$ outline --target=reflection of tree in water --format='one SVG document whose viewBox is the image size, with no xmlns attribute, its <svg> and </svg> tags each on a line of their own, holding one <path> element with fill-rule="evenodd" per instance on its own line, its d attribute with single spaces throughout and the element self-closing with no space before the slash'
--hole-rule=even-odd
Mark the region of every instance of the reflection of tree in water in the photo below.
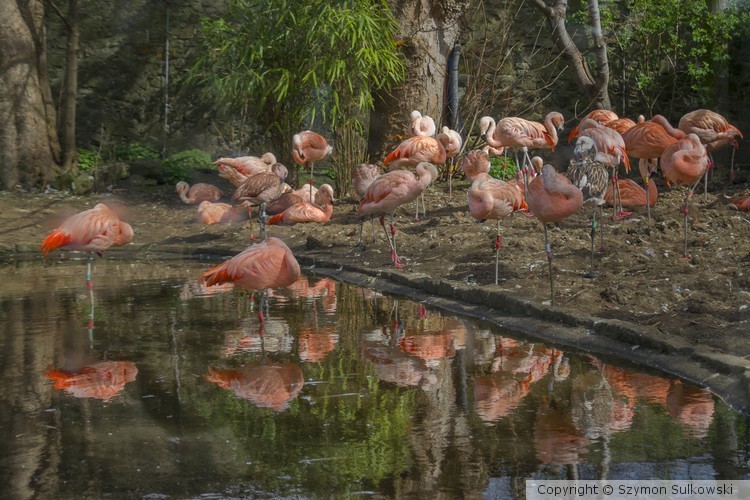
<svg viewBox="0 0 750 500">
<path fill-rule="evenodd" d="M 257 406 L 263 408 L 269 408 L 277 412 L 281 412 L 287 408 L 291 400 L 297 396 L 304 384 L 303 372 L 298 365 L 289 363 L 270 364 L 251 366 L 246 365 L 238 369 L 221 369 L 208 368 L 209 372 L 205 376 L 206 380 L 214 383 L 224 389 L 229 390 L 239 397 L 250 401 Z"/>
</svg>

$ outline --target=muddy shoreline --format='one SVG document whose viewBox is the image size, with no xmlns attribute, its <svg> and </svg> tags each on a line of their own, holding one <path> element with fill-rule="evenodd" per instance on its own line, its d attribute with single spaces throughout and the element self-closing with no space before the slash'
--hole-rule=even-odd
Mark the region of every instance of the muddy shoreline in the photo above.
<svg viewBox="0 0 750 500">
<path fill-rule="evenodd" d="M 504 246 L 501 250 L 501 284 L 494 286 L 494 224 L 476 224 L 465 212 L 465 186 L 454 182 L 454 197 L 447 196 L 447 186 L 432 188 L 427 198 L 428 218 L 414 222 L 410 206 L 400 212 L 398 240 L 409 266 L 399 271 L 389 266 L 387 247 L 380 227 L 377 241 L 357 248 L 360 220 L 351 201 L 339 200 L 329 224 L 271 228 L 270 233 L 287 241 L 303 267 L 310 272 L 422 301 L 427 305 L 485 320 L 530 338 L 643 365 L 693 382 L 714 391 L 736 410 L 750 414 L 750 338 L 746 338 L 750 316 L 750 216 L 727 208 L 726 196 L 742 189 L 711 193 L 708 201 L 696 200 L 689 246 L 693 259 L 688 261 L 678 258 L 682 228 L 679 218 L 680 191 L 664 192 L 649 224 L 640 213 L 625 222 L 604 221 L 606 249 L 597 253 L 597 280 L 581 277 L 588 268 L 590 210 L 584 210 L 550 232 L 555 257 L 556 307 L 549 307 L 548 275 L 539 224 L 532 218 L 515 217 L 502 223 Z M 195 207 L 182 204 L 169 186 L 131 186 L 116 194 L 85 197 L 2 192 L 0 203 L 0 262 L 9 265 L 16 260 L 41 259 L 37 251 L 40 240 L 65 212 L 81 210 L 101 202 L 124 206 L 126 219 L 132 224 L 137 238 L 127 247 L 109 252 L 109 258 L 221 258 L 239 253 L 248 243 L 248 223 L 204 226 L 195 223 Z M 61 253 L 52 258 L 69 258 L 72 254 Z"/>
</svg>

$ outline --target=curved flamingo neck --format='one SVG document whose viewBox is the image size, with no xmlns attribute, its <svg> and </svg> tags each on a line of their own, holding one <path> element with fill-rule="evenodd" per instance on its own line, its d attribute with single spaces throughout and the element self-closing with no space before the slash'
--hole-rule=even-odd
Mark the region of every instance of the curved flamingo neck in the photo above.
<svg viewBox="0 0 750 500">
<path fill-rule="evenodd" d="M 485 134 L 485 139 L 488 145 L 495 147 L 504 147 L 503 143 L 495 139 L 494 135 L 496 128 L 496 123 L 494 119 L 490 117 L 489 120 L 489 126 Z"/>
<path fill-rule="evenodd" d="M 187 195 L 189 188 L 184 188 L 178 192 L 179 196 L 183 202 L 188 203 L 190 201 Z"/>
<path fill-rule="evenodd" d="M 557 128 L 553 121 L 555 114 L 550 112 L 545 118 L 544 125 L 554 144 L 556 145 L 558 142 L 558 137 Z"/>
<path fill-rule="evenodd" d="M 432 181 L 432 175 L 428 169 L 421 163 L 416 166 L 416 171 L 419 175 L 416 183 L 416 187 L 421 191 L 424 191 L 429 185 Z"/>
<path fill-rule="evenodd" d="M 658 124 L 662 126 L 669 135 L 679 140 L 685 138 L 685 133 L 679 129 L 675 129 L 664 116 L 660 115 L 656 115 L 650 120 L 653 122 Z"/>
</svg>

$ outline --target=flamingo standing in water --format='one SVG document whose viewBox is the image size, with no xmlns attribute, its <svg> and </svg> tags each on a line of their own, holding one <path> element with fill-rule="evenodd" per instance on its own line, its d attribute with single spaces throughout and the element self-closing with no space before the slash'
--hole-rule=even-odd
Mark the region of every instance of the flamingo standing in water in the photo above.
<svg viewBox="0 0 750 500">
<path fill-rule="evenodd" d="M 548 241 L 547 223 L 554 222 L 560 222 L 580 209 L 583 203 L 583 196 L 581 190 L 574 186 L 564 175 L 557 173 L 551 165 L 547 164 L 543 166 L 541 175 L 528 185 L 526 199 L 529 208 L 543 225 L 545 238 L 545 246 L 549 267 L 550 291 L 550 303 L 554 306 L 553 289 L 552 258 L 551 248 Z"/>
<path fill-rule="evenodd" d="M 690 133 L 683 139 L 666 148 L 661 157 L 661 166 L 664 177 L 668 184 L 672 182 L 678 185 L 684 185 L 691 186 L 687 192 L 682 210 L 685 218 L 685 224 L 684 258 L 689 258 L 687 251 L 687 244 L 689 201 L 695 188 L 707 169 L 708 159 L 706 148 L 696 134 Z"/>
<path fill-rule="evenodd" d="M 678 128 L 687 134 L 692 133 L 697 135 L 709 154 L 710 159 L 704 181 L 704 196 L 707 200 L 707 193 L 708 171 L 714 168 L 713 160 L 710 155 L 711 152 L 721 149 L 729 145 L 733 145 L 736 149 L 738 146 L 738 138 L 744 138 L 739 129 L 730 124 L 722 115 L 707 109 L 698 109 L 684 115 L 679 121 Z M 730 179 L 734 181 L 734 154 L 733 152 L 730 174 Z"/>
<path fill-rule="evenodd" d="M 576 142 L 573 154 L 574 158 L 570 163 L 566 174 L 572 183 L 581 190 L 584 202 L 593 202 L 591 229 L 591 247 L 590 270 L 586 277 L 595 277 L 593 268 L 596 224 L 596 209 L 605 203 L 604 196 L 607 189 L 609 174 L 607 168 L 609 164 L 599 160 L 597 154 L 597 148 L 594 140 L 586 135 L 581 135 Z"/>
<path fill-rule="evenodd" d="M 421 162 L 415 167 L 418 177 L 408 170 L 397 170 L 389 172 L 380 176 L 371 183 L 359 205 L 358 210 L 361 214 L 381 214 L 380 222 L 386 234 L 391 250 L 391 259 L 397 269 L 405 266 L 400 260 L 396 250 L 395 240 L 396 230 L 394 222 L 394 215 L 397 208 L 402 205 L 414 201 L 432 181 L 432 175 L 427 167 L 429 163 Z M 390 234 L 385 227 L 384 216 L 390 214 Z"/>
<path fill-rule="evenodd" d="M 488 116 L 480 118 L 480 129 L 483 137 L 488 145 L 496 148 L 503 147 L 512 149 L 516 154 L 516 167 L 524 174 L 524 186 L 528 184 L 528 173 L 527 160 L 530 164 L 530 158 L 528 154 L 528 149 L 551 149 L 553 153 L 558 142 L 558 130 L 562 130 L 564 118 L 561 113 L 553 111 L 547 114 L 543 124 L 517 117 L 507 117 L 502 119 L 496 124 L 492 117 Z M 520 149 L 524 154 L 523 164 L 519 166 L 517 154 Z"/>
<path fill-rule="evenodd" d="M 294 161 L 298 164 L 310 169 L 310 197 L 313 198 L 312 190 L 313 182 L 313 174 L 314 162 L 327 158 L 332 152 L 332 148 L 323 136 L 310 130 L 306 130 L 294 135 L 292 139 L 292 153 Z"/>
<path fill-rule="evenodd" d="M 224 193 L 217 187 L 210 184 L 202 183 L 198 183 L 191 186 L 186 181 L 181 181 L 176 184 L 176 191 L 183 202 L 187 204 L 198 204 L 204 201 L 214 202 L 220 199 Z"/>
<path fill-rule="evenodd" d="M 508 216 L 515 211 L 529 209 L 519 186 L 491 177 L 487 172 L 480 172 L 474 178 L 471 186 L 468 191 L 468 203 L 470 215 L 480 221 L 494 218 L 497 222 L 497 232 L 495 244 L 496 255 L 495 278 L 496 286 L 499 280 L 499 252 L 502 242 L 500 231 L 500 219 Z M 487 153 L 479 152 L 484 155 Z"/>
<path fill-rule="evenodd" d="M 228 283 L 232 283 L 240 288 L 260 291 L 264 298 L 266 289 L 285 288 L 296 282 L 300 275 L 300 267 L 291 250 L 280 238 L 270 237 L 261 242 L 250 246 L 240 253 L 229 260 L 208 270 L 201 275 L 201 279 L 208 287 Z M 264 321 L 262 302 L 258 315 L 260 323 Z"/>
<path fill-rule="evenodd" d="M 287 225 L 294 225 L 298 223 L 319 222 L 327 222 L 330 218 L 333 212 L 332 202 L 335 201 L 333 189 L 329 184 L 322 184 L 316 195 L 316 203 L 301 202 L 293 205 L 281 213 L 273 216 L 268 220 L 268 225 L 280 224 Z"/>
<path fill-rule="evenodd" d="M 356 166 L 352 171 L 352 193 L 358 204 L 364 197 L 366 192 L 370 185 L 382 172 L 379 166 L 372 164 L 363 163 Z M 363 232 L 364 218 L 360 222 L 359 242 L 357 246 L 363 245 Z M 372 242 L 375 243 L 375 231 L 373 219 L 370 217 L 372 237 Z"/>
<path fill-rule="evenodd" d="M 40 245 L 40 251 L 44 251 L 44 256 L 54 249 L 64 247 L 74 250 L 88 252 L 88 258 L 86 280 L 93 304 L 93 286 L 91 280 L 91 265 L 94 253 L 100 254 L 113 246 L 123 246 L 131 241 L 134 234 L 131 226 L 127 223 L 123 222 L 115 212 L 105 205 L 100 203 L 93 208 L 76 214 L 65 220 L 62 224 L 47 235 Z"/>
<path fill-rule="evenodd" d="M 665 149 L 685 136 L 684 132 L 672 127 L 666 118 L 660 115 L 655 115 L 651 120 L 636 124 L 622 134 L 628 154 L 639 159 L 639 171 L 646 187 L 650 181 L 650 175 L 653 171 L 650 160 L 661 157 Z M 647 204 L 647 213 L 650 221 L 650 208 Z"/>
</svg>

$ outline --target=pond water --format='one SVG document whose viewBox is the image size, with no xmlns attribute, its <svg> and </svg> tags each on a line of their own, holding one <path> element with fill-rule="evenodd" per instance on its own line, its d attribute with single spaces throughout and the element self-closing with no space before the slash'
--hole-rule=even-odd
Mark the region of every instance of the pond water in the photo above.
<svg viewBox="0 0 750 500">
<path fill-rule="evenodd" d="M 312 276 L 271 295 L 265 324 L 261 327 L 257 316 L 258 298 L 230 287 L 206 289 L 196 281 L 209 262 L 162 260 L 146 262 L 96 260 L 93 275 L 94 310 L 84 281 L 85 261 L 51 261 L 3 266 L 0 287 L 0 479 L 5 498 L 29 498 L 245 496 L 455 496 L 501 498 L 523 495 L 525 479 L 603 478 L 748 479 L 748 422 L 710 393 L 694 386 L 526 340 L 493 326 L 451 316 L 410 301 Z"/>
</svg>

